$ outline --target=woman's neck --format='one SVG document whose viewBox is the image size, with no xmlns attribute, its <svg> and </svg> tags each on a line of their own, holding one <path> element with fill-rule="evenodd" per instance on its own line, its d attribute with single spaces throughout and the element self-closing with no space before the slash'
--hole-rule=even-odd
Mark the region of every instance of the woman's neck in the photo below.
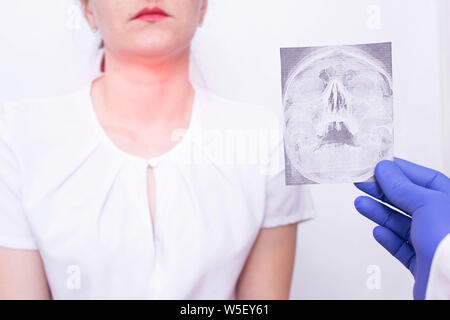
<svg viewBox="0 0 450 320">
<path fill-rule="evenodd" d="M 138 131 L 148 129 L 152 130 L 184 127 L 191 111 L 194 90 L 189 80 L 189 48 L 186 51 L 170 59 L 153 63 L 140 62 L 136 60 L 118 59 L 106 52 L 106 70 L 103 77 L 97 80 L 98 89 L 97 94 L 98 106 L 103 114 L 107 116 L 109 124 L 132 128 Z"/>
</svg>

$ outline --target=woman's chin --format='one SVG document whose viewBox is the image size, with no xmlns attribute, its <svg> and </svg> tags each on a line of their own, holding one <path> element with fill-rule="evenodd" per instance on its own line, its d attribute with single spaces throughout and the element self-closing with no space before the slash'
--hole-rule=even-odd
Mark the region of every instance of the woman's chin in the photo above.
<svg viewBox="0 0 450 320">
<path fill-rule="evenodd" d="M 150 59 L 152 58 L 157 59 L 163 59 L 172 57 L 179 54 L 184 51 L 189 47 L 189 44 L 183 44 L 175 43 L 171 41 L 161 41 L 161 39 L 156 39 L 152 40 L 147 38 L 145 41 L 138 41 L 133 45 L 131 47 L 134 54 L 138 56 L 144 57 Z"/>
</svg>

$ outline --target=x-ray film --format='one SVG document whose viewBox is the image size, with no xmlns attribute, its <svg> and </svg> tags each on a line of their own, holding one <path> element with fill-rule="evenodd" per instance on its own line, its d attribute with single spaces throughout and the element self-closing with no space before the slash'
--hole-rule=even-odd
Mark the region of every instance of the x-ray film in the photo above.
<svg viewBox="0 0 450 320">
<path fill-rule="evenodd" d="M 393 100 L 391 43 L 378 43 L 357 45 L 294 48 L 281 48 L 281 59 L 284 121 L 284 138 L 286 185 L 323 183 L 359 182 L 373 180 L 374 169 L 379 160 L 393 160 Z"/>
</svg>

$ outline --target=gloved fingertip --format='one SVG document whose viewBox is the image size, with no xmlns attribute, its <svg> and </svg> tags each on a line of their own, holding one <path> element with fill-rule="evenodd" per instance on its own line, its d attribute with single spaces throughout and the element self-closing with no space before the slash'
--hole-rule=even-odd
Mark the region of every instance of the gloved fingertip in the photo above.
<svg viewBox="0 0 450 320">
<path fill-rule="evenodd" d="M 370 197 L 363 195 L 357 197 L 354 202 L 356 207 L 360 208 L 364 208 L 373 203 L 374 200 Z"/>
<path fill-rule="evenodd" d="M 354 201 L 354 205 L 357 210 L 358 210 L 361 214 L 364 209 L 367 202 L 368 197 L 366 196 L 358 196 Z"/>
<path fill-rule="evenodd" d="M 361 199 L 360 198 L 362 197 L 357 197 L 354 201 L 354 204 L 355 208 L 359 208 L 358 207 L 361 201 Z"/>
<path fill-rule="evenodd" d="M 384 227 L 380 226 L 376 226 L 373 230 L 372 233 L 375 239 L 379 242 L 383 237 L 384 231 Z"/>
<path fill-rule="evenodd" d="M 375 168 L 375 176 L 378 176 L 383 173 L 386 169 L 391 169 L 395 162 L 387 160 L 383 160 L 378 163 L 377 164 Z"/>
</svg>

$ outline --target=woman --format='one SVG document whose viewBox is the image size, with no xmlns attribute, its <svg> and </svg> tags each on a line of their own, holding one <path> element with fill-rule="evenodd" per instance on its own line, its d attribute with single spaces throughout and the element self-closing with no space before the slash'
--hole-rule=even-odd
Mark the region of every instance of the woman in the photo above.
<svg viewBox="0 0 450 320">
<path fill-rule="evenodd" d="M 1 108 L 0 123 L 0 298 L 63 299 L 93 298 L 242 299 L 288 299 L 294 259 L 297 223 L 312 216 L 308 195 L 302 188 L 284 185 L 282 137 L 278 119 L 265 108 L 229 101 L 193 86 L 189 80 L 190 43 L 207 10 L 208 0 L 82 0 L 83 12 L 91 28 L 99 30 L 104 41 L 105 55 L 105 71 L 83 88 L 69 95 L 10 103 Z M 234 161 L 257 145 L 258 162 L 254 157 Z M 238 136 L 231 144 L 228 136 Z"/>
</svg>

